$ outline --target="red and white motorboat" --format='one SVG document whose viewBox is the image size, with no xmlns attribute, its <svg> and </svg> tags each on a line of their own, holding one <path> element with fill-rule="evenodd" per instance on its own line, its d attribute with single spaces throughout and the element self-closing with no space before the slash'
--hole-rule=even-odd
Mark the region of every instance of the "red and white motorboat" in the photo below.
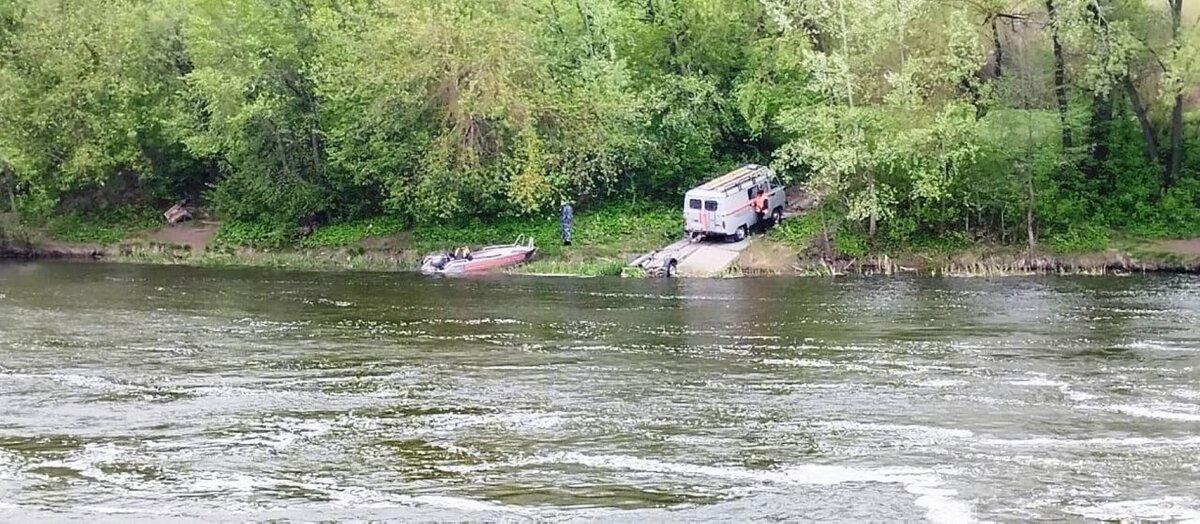
<svg viewBox="0 0 1200 524">
<path fill-rule="evenodd" d="M 453 253 L 445 252 L 436 253 L 426 256 L 421 265 L 421 272 L 428 275 L 438 274 L 451 275 L 461 275 L 485 272 L 499 268 L 520 264 L 530 259 L 536 251 L 532 237 L 523 240 L 520 236 L 515 243 L 489 246 L 471 252 L 465 256 L 457 256 Z"/>
</svg>

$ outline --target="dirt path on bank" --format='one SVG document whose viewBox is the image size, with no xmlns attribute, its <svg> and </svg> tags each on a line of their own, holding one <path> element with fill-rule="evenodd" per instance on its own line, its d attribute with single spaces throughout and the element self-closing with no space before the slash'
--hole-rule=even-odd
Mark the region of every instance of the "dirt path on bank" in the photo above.
<svg viewBox="0 0 1200 524">
<path fill-rule="evenodd" d="M 147 234 L 146 238 L 152 241 L 167 244 L 186 246 L 194 254 L 202 254 L 215 236 L 220 225 L 218 222 L 204 221 L 168 225 Z"/>
<path fill-rule="evenodd" d="M 1191 239 L 1163 240 L 1150 241 L 1146 243 L 1147 247 L 1155 251 L 1159 251 L 1178 255 L 1190 258 L 1200 258 L 1200 238 L 1193 238 Z"/>
</svg>

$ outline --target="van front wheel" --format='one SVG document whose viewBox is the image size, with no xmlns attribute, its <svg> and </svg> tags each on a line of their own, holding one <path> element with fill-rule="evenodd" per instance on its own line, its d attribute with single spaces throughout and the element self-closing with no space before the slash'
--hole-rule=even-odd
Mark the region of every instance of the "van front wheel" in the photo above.
<svg viewBox="0 0 1200 524">
<path fill-rule="evenodd" d="M 745 240 L 747 236 L 747 230 L 746 226 L 741 226 L 735 231 L 734 236 L 734 241 L 739 242 Z"/>
<path fill-rule="evenodd" d="M 771 214 L 771 226 L 777 226 L 781 224 L 783 219 L 782 212 L 782 208 L 775 208 Z"/>
</svg>

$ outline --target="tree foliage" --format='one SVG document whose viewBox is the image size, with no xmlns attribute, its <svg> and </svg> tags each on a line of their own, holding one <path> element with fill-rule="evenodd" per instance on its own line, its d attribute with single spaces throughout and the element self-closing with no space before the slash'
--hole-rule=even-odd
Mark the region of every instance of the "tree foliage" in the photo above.
<svg viewBox="0 0 1200 524">
<path fill-rule="evenodd" d="M 1019 240 L 1027 229 L 1048 237 L 1080 223 L 1157 234 L 1188 234 L 1196 231 L 1200 134 L 1195 108 L 1200 82 L 1200 31 L 1181 0 L 579 0 L 264 0 L 101 0 L 88 4 L 55 0 L 8 0 L 0 8 L 0 188 L 28 215 L 119 205 L 159 205 L 186 196 L 203 202 L 218 215 L 244 223 L 272 224 L 276 234 L 288 235 L 298 222 L 317 219 L 364 219 L 385 214 L 416 224 L 462 215 L 488 217 L 541 213 L 568 199 L 589 205 L 616 200 L 676 200 L 686 187 L 743 161 L 771 162 L 792 182 L 809 185 L 844 225 L 874 240 L 904 242 L 920 236 L 956 235 L 997 240 Z"/>
</svg>

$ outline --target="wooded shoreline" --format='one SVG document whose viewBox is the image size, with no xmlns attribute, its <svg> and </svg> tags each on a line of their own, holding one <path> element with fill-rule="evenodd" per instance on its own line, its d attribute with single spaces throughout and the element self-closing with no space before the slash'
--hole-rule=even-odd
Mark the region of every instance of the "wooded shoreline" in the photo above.
<svg viewBox="0 0 1200 524">
<path fill-rule="evenodd" d="M 799 255 L 787 260 L 757 261 L 750 259 L 739 260 L 726 274 L 716 277 L 773 276 L 830 277 L 850 275 L 892 276 L 909 274 L 951 277 L 990 277 L 1036 275 L 1123 275 L 1153 273 L 1200 274 L 1200 255 L 1188 256 L 1163 252 L 1138 254 L 1112 249 L 1101 252 L 1060 254 L 1040 253 L 1030 255 L 1014 247 L 977 246 L 960 252 L 910 253 L 894 256 L 884 254 L 832 259 Z M 392 250 L 279 248 L 266 250 L 246 248 L 215 253 L 193 253 L 187 246 L 156 243 L 123 244 L 112 246 L 60 243 L 45 244 L 0 245 L 0 260 L 59 260 L 199 266 L 231 266 L 270 267 L 304 270 L 357 271 L 416 271 L 422 253 Z M 561 255 L 541 255 L 530 265 L 515 268 L 507 272 L 515 274 L 553 274 L 559 276 L 618 276 L 623 258 L 572 259 Z M 771 249 L 790 249 L 764 238 L 754 239 Z M 538 269 L 553 266 L 553 272 Z"/>
<path fill-rule="evenodd" d="M 802 185 L 821 201 L 821 235 L 840 238 L 849 257 L 906 246 L 1016 244 L 1056 251 L 1102 251 L 1110 237 L 1191 238 L 1200 230 L 1200 0 L 922 0 L 849 2 L 832 0 L 586 0 L 351 0 L 269 3 L 226 0 L 152 0 L 116 3 L 98 11 L 90 3 L 11 0 L 0 4 L 0 209 L 74 241 L 105 240 L 184 200 L 207 210 L 247 244 L 307 245 L 304 233 L 322 225 L 385 219 L 415 231 L 443 224 L 547 216 L 566 199 L 580 209 L 674 203 L 694 184 L 745 163 L 769 164 L 790 185 Z"/>
</svg>

